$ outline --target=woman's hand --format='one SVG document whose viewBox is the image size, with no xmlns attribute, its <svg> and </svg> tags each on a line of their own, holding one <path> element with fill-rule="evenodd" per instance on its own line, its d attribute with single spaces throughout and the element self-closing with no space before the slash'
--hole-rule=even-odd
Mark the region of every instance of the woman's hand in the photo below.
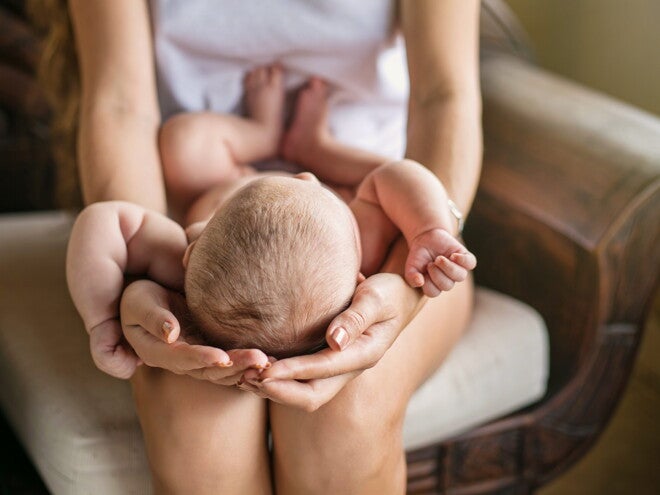
<svg viewBox="0 0 660 495">
<path fill-rule="evenodd" d="M 254 349 L 231 350 L 227 352 L 214 347 L 189 344 L 182 340 L 180 324 L 174 313 L 182 314 L 185 307 L 185 300 L 181 294 L 167 289 L 151 281 L 139 280 L 128 286 L 123 294 L 120 309 L 124 336 L 142 362 L 148 366 L 166 369 L 177 374 L 184 374 L 222 385 L 235 385 L 249 367 L 258 370 L 269 368 L 270 364 L 266 355 L 261 351 Z"/>
<path fill-rule="evenodd" d="M 276 402 L 313 411 L 332 399 L 346 384 L 367 369 L 376 365 L 414 315 L 419 304 L 419 294 L 408 286 L 401 276 L 390 273 L 380 273 L 370 277 L 358 285 L 350 307 L 335 318 L 328 327 L 327 338 L 330 347 L 311 355 L 293 357 L 277 361 L 267 370 L 246 370 L 245 380 L 239 387 Z"/>
</svg>

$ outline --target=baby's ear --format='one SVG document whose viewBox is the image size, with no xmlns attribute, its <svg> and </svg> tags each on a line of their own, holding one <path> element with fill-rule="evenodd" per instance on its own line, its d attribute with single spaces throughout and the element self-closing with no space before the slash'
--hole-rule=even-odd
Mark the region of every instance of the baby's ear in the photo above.
<svg viewBox="0 0 660 495">
<path fill-rule="evenodd" d="M 185 230 L 186 235 L 189 243 L 192 243 L 198 239 L 205 228 L 208 222 L 209 221 L 200 221 L 190 224 Z"/>
<path fill-rule="evenodd" d="M 195 240 L 189 244 L 185 250 L 182 262 L 184 269 L 188 269 L 187 268 L 192 251 L 197 241 Z"/>
</svg>

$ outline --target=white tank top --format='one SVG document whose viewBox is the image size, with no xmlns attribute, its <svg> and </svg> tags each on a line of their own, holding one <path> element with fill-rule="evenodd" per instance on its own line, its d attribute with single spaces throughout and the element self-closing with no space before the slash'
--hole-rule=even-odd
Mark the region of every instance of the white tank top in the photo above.
<svg viewBox="0 0 660 495">
<path fill-rule="evenodd" d="M 330 128 L 339 141 L 395 158 L 404 154 L 408 83 L 404 45 L 396 30 L 394 1 L 388 0 L 151 0 L 151 15 L 157 66 L 159 98 L 163 119 L 177 112 L 206 110 L 241 114 L 242 82 L 246 72 L 256 67 L 277 62 L 284 67 L 286 89 L 291 92 L 298 88 L 312 75 L 318 75 L 330 85 Z"/>
</svg>

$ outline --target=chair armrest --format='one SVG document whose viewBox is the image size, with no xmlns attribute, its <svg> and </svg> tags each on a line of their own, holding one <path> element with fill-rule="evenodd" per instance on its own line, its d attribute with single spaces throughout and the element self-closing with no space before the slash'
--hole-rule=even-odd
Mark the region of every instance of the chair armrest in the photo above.
<svg viewBox="0 0 660 495">
<path fill-rule="evenodd" d="M 482 62 L 484 110 L 484 169 L 476 201 L 466 228 L 466 241 L 479 258 L 477 280 L 483 284 L 513 295 L 538 309 L 546 320 L 551 334 L 551 392 L 565 382 L 590 355 L 604 325 L 611 324 L 640 326 L 650 306 L 660 264 L 660 119 L 548 73 L 520 59 L 505 55 L 495 55 Z"/>
<path fill-rule="evenodd" d="M 484 169 L 476 201 L 466 226 L 465 241 L 478 256 L 477 281 L 528 302 L 544 316 L 550 334 L 551 360 L 549 391 L 539 404 L 456 437 L 419 456 L 442 455 L 444 486 L 458 487 L 466 493 L 490 493 L 495 489 L 516 487 L 529 492 L 561 473 L 584 453 L 602 431 L 616 405 L 630 373 L 643 326 L 657 286 L 660 261 L 660 119 L 552 75 L 508 54 L 495 54 L 482 61 L 484 112 Z"/>
</svg>

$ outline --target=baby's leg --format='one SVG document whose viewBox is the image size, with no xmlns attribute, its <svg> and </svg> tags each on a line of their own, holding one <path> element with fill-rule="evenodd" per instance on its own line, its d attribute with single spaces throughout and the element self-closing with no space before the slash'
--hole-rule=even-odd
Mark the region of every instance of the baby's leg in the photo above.
<svg viewBox="0 0 660 495">
<path fill-rule="evenodd" d="M 244 118 L 232 115 L 207 112 L 178 114 L 166 121 L 161 128 L 159 136 L 160 153 L 170 202 L 177 208 L 186 209 L 194 199 L 209 188 L 223 181 L 231 181 L 243 175 L 246 164 L 276 155 L 282 130 L 282 118 L 284 93 L 281 69 L 277 67 L 263 67 L 250 72 L 245 78 L 245 95 L 248 117 Z"/>
<path fill-rule="evenodd" d="M 358 185 L 370 171 L 387 161 L 386 157 L 345 145 L 336 140 L 329 131 L 327 120 L 327 88 L 324 82 L 317 78 L 312 78 L 306 87 L 302 89 L 298 97 L 293 121 L 283 138 L 282 153 L 287 160 L 301 165 L 324 181 L 335 185 L 352 186 Z"/>
<path fill-rule="evenodd" d="M 157 369 L 142 366 L 132 380 L 133 390 L 144 436 L 156 494 L 244 494 L 267 495 L 272 494 L 267 443 L 267 414 L 265 401 L 249 393 Z"/>
</svg>

